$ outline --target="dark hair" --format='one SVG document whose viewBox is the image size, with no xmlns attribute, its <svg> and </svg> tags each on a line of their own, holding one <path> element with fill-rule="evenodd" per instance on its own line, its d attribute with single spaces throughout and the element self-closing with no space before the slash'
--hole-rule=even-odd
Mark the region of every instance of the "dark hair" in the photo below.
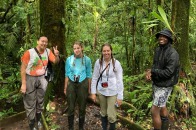
<svg viewBox="0 0 196 130">
<path fill-rule="evenodd" d="M 43 36 L 38 37 L 37 40 L 40 40 L 41 37 L 46 37 L 48 40 L 47 36 L 41 35 Z"/>
<path fill-rule="evenodd" d="M 75 45 L 79 45 L 82 49 L 83 47 L 83 45 L 81 41 L 75 41 L 73 45 L 74 46 Z M 83 49 L 82 51 L 82 55 L 83 53 L 82 58 L 82 65 L 84 65 L 84 58 Z M 74 60 L 72 65 L 75 66 L 75 63 L 74 62 L 76 58 L 75 53 L 74 55 Z"/>
<path fill-rule="evenodd" d="M 113 67 L 113 71 L 115 71 L 115 62 L 112 52 L 112 46 L 108 43 L 104 43 L 101 47 L 101 52 L 103 51 L 103 47 L 108 46 L 110 48 L 111 52 L 111 56 Z M 99 61 L 101 67 L 99 68 L 101 69 L 103 61 L 103 54 L 101 53 L 101 57 Z"/>
</svg>

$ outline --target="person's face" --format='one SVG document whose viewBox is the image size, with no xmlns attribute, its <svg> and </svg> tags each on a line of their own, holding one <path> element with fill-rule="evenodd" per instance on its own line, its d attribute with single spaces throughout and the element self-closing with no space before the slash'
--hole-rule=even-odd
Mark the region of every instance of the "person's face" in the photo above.
<svg viewBox="0 0 196 130">
<path fill-rule="evenodd" d="M 40 38 L 37 42 L 37 44 L 40 50 L 45 50 L 48 44 L 48 40 L 47 37 L 40 37 Z"/>
<path fill-rule="evenodd" d="M 158 41 L 160 45 L 164 45 L 168 43 L 168 38 L 167 37 L 163 35 L 159 35 Z"/>
<path fill-rule="evenodd" d="M 78 44 L 74 44 L 73 48 L 75 56 L 77 57 L 81 57 L 82 55 L 83 48 L 79 45 Z"/>
<path fill-rule="evenodd" d="M 102 50 L 102 54 L 105 60 L 106 59 L 111 59 L 111 56 L 112 52 L 110 47 L 108 46 L 104 46 Z"/>
</svg>

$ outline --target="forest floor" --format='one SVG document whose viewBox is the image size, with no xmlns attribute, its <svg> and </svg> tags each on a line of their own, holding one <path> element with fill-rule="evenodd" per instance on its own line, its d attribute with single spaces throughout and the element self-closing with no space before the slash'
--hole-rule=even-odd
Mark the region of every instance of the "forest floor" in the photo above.
<svg viewBox="0 0 196 130">
<path fill-rule="evenodd" d="M 68 124 L 65 104 L 66 104 L 65 100 L 61 98 L 56 98 L 51 102 L 49 102 L 49 104 L 47 107 L 46 119 L 49 129 L 50 130 L 68 130 Z M 85 130 L 101 130 L 101 128 L 100 113 L 99 115 L 100 110 L 99 106 L 96 105 L 92 103 L 88 103 L 87 106 L 86 110 L 86 114 L 85 127 L 84 125 Z M 0 128 L 0 130 L 28 130 L 28 123 L 26 117 L 24 120 L 20 120 L 17 122 L 10 122 L 10 125 Z M 189 130 L 182 127 L 186 124 L 184 124 L 181 122 L 174 121 L 170 121 L 170 129 L 168 130 Z M 116 126 L 117 129 L 115 130 L 131 130 L 131 128 L 128 128 L 127 125 L 118 120 Z M 144 124 L 143 122 L 142 125 L 146 130 L 150 130 L 152 127 L 152 125 L 151 120 L 150 115 Z M 78 112 L 77 107 L 75 113 L 75 117 L 74 124 L 75 130 L 78 130 Z M 118 113 L 121 113 L 122 110 L 118 110 Z M 193 129 L 188 129 L 191 130 Z"/>
</svg>

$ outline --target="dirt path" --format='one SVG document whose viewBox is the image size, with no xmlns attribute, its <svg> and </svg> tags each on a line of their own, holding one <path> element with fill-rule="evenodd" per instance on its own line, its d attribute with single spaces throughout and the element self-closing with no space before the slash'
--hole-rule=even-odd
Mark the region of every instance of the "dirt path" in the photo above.
<svg viewBox="0 0 196 130">
<path fill-rule="evenodd" d="M 51 120 L 50 124 L 49 122 L 49 126 L 51 129 L 62 130 L 68 130 L 67 116 L 65 110 L 65 106 L 61 104 L 66 104 L 62 101 L 61 100 L 63 99 L 58 99 L 60 100 L 49 103 L 51 108 L 55 109 L 53 113 L 52 111 L 49 116 Z M 86 116 L 84 128 L 86 130 L 100 130 L 102 129 L 101 127 L 100 114 L 100 108 L 94 104 L 90 103 L 87 104 L 86 112 Z M 79 116 L 78 112 L 78 108 L 77 107 L 75 111 L 74 126 L 75 130 L 78 130 L 78 125 L 79 121 L 78 116 Z M 129 129 L 125 127 L 118 122 L 117 123 L 117 129 L 115 130 L 127 130 Z"/>
<path fill-rule="evenodd" d="M 48 108 L 47 106 L 48 111 L 46 114 L 46 119 L 49 129 L 50 130 L 68 130 L 67 116 L 65 110 L 65 105 L 61 105 L 64 104 L 65 104 L 63 100 L 64 99 L 58 98 L 60 99 L 56 99 L 52 102 L 50 102 Z M 100 113 L 100 108 L 97 106 L 91 103 L 88 103 L 87 106 L 86 112 L 86 116 L 84 128 L 86 130 L 101 130 L 101 125 L 100 116 L 99 111 Z M 20 120 L 16 122 L 10 122 L 10 125 L 0 128 L 0 130 L 29 130 L 28 125 L 27 118 L 23 119 L 25 120 Z M 75 113 L 74 126 L 74 130 L 78 130 L 78 121 L 79 123 L 78 116 L 78 110 L 77 107 Z M 117 123 L 117 129 L 115 130 L 128 130 L 128 128 L 126 128 L 118 122 Z"/>
<path fill-rule="evenodd" d="M 55 98 L 53 102 L 49 102 L 49 104 L 47 107 L 47 111 L 45 114 L 45 119 L 49 128 L 49 130 L 68 130 L 68 123 L 66 111 L 65 107 L 66 107 L 64 99 L 60 98 L 56 99 Z M 100 108 L 94 104 L 92 103 L 88 103 L 87 105 L 86 112 L 86 116 L 84 128 L 86 130 L 101 130 L 100 112 Z M 10 121 L 9 125 L 8 125 L 5 127 L 0 127 L 0 130 L 29 130 L 28 125 L 27 118 L 25 118 L 25 119 L 15 122 Z M 170 122 L 170 129 L 168 130 L 182 130 L 182 125 L 179 121 L 179 124 L 176 125 L 177 122 Z M 76 108 L 75 112 L 74 127 L 75 129 L 73 130 L 78 130 L 78 121 L 79 123 L 78 114 L 78 108 Z M 126 126 L 120 123 L 119 120 L 118 120 L 116 124 L 116 130 L 129 130 Z M 152 128 L 151 123 L 152 122 L 150 122 L 143 126 L 145 126 L 149 125 L 148 130 Z"/>
</svg>

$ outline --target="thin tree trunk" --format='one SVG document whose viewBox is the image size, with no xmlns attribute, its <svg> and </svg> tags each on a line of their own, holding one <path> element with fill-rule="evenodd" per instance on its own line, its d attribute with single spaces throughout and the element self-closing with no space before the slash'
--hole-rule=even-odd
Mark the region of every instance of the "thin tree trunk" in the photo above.
<svg viewBox="0 0 196 130">
<path fill-rule="evenodd" d="M 136 33 L 136 9 L 134 6 L 134 16 L 132 18 L 132 24 L 131 22 L 132 28 L 132 56 L 131 54 L 132 64 L 133 69 L 132 72 L 134 74 L 136 74 L 137 68 L 138 67 L 140 66 L 138 66 L 136 67 L 135 51 L 136 49 L 136 35 L 135 37 Z"/>
<path fill-rule="evenodd" d="M 124 34 L 124 38 L 125 40 L 124 39 L 125 43 L 124 41 L 125 47 L 126 59 L 127 63 L 127 67 L 130 68 L 130 53 L 128 43 L 129 43 L 128 38 L 127 34 L 126 36 L 127 28 L 125 21 L 124 23 L 124 29 L 123 27 L 124 31 L 123 30 Z M 131 25 L 128 27 L 131 28 Z M 128 34 L 129 36 L 129 32 L 128 30 Z M 131 20 L 130 19 L 130 21 L 131 21 Z"/>
<path fill-rule="evenodd" d="M 30 23 L 31 19 L 29 14 L 28 13 L 26 20 L 26 30 L 25 28 L 26 32 L 26 43 L 29 44 L 30 44 L 30 40 L 31 30 L 31 21 Z"/>
</svg>

